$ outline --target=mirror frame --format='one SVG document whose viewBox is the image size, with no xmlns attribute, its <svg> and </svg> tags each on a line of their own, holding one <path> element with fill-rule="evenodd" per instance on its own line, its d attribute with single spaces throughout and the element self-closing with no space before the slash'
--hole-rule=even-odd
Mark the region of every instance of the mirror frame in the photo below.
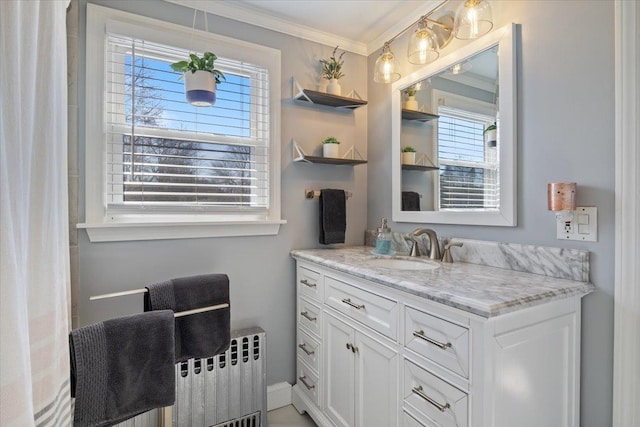
<svg viewBox="0 0 640 427">
<path fill-rule="evenodd" d="M 517 110 L 516 32 L 516 24 L 511 24 L 495 30 L 412 73 L 391 85 L 392 106 L 392 219 L 396 222 L 431 223 L 471 225 L 516 226 L 517 214 Z M 500 124 L 498 131 L 500 172 L 500 207 L 498 211 L 489 212 L 475 211 L 401 211 L 401 204 L 401 113 L 402 103 L 400 91 L 417 82 L 439 73 L 460 62 L 496 45 L 498 46 L 498 77 L 500 94 L 498 105 Z M 435 171 L 423 173 L 438 173 Z"/>
</svg>

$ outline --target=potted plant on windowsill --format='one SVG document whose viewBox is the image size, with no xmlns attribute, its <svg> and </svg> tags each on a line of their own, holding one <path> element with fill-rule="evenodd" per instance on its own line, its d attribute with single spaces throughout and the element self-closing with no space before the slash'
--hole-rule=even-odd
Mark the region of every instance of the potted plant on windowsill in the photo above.
<svg viewBox="0 0 640 427">
<path fill-rule="evenodd" d="M 406 94 L 407 98 L 404 109 L 408 110 L 418 111 L 418 103 L 415 97 L 417 90 L 417 88 L 413 85 L 403 90 L 404 94 Z"/>
<path fill-rule="evenodd" d="M 334 137 L 329 137 L 322 141 L 323 145 L 323 157 L 330 158 L 339 158 L 339 146 L 340 142 Z"/>
<path fill-rule="evenodd" d="M 342 72 L 342 67 L 344 63 L 343 59 L 342 59 L 345 53 L 344 50 L 336 59 L 336 54 L 338 47 L 337 45 L 333 51 L 332 56 L 328 59 L 321 59 L 320 62 L 322 66 L 322 77 L 328 80 L 329 82 L 327 86 L 327 93 L 339 96 L 341 95 L 341 87 L 337 81 L 345 75 Z"/>
<path fill-rule="evenodd" d="M 402 148 L 402 164 L 413 165 L 415 164 L 416 152 L 415 148 L 414 148 L 410 146 L 406 146 Z"/>
<path fill-rule="evenodd" d="M 214 63 L 218 58 L 213 52 L 205 52 L 201 58 L 193 53 L 189 55 L 189 61 L 181 61 L 171 64 L 172 70 L 183 73 L 185 83 L 185 91 L 187 100 L 190 104 L 198 107 L 211 106 L 216 102 L 216 85 L 220 83 L 225 77 L 223 73 L 214 67 Z"/>
<path fill-rule="evenodd" d="M 494 123 L 486 128 L 483 133 L 485 142 L 489 147 L 496 147 L 497 145 L 497 126 L 495 121 Z"/>
</svg>

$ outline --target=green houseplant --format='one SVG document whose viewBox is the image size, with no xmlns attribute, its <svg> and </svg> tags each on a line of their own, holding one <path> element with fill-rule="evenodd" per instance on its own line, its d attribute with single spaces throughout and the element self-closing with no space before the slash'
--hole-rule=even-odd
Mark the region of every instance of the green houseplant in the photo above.
<svg viewBox="0 0 640 427">
<path fill-rule="evenodd" d="M 414 110 L 414 111 L 418 110 L 418 103 L 416 99 L 415 98 L 416 92 L 417 94 L 417 89 L 415 85 L 413 85 L 404 89 L 403 92 L 407 97 L 404 108 L 408 110 Z"/>
<path fill-rule="evenodd" d="M 214 63 L 218 58 L 213 52 L 205 52 L 202 57 L 192 53 L 189 56 L 189 60 L 179 61 L 170 65 L 174 71 L 183 73 L 182 77 L 185 81 L 185 89 L 187 101 L 192 105 L 197 106 L 211 106 L 215 103 L 216 97 L 216 84 L 219 84 L 225 77 L 223 73 L 215 68 Z"/>
<path fill-rule="evenodd" d="M 323 157 L 335 158 L 339 157 L 339 146 L 340 142 L 334 137 L 327 137 L 322 141 L 323 147 Z"/>
<path fill-rule="evenodd" d="M 335 95 L 341 95 L 341 88 L 338 82 L 338 80 L 344 76 L 342 69 L 344 62 L 343 57 L 345 53 L 344 51 L 337 57 L 336 57 L 338 46 L 336 46 L 333 51 L 331 57 L 328 59 L 322 59 L 319 61 L 322 69 L 321 73 L 323 78 L 329 80 L 329 84 L 327 86 L 327 93 Z"/>
<path fill-rule="evenodd" d="M 402 164 L 406 164 L 411 165 L 415 164 L 416 159 L 416 150 L 414 147 L 410 146 L 406 146 L 402 147 Z"/>
</svg>

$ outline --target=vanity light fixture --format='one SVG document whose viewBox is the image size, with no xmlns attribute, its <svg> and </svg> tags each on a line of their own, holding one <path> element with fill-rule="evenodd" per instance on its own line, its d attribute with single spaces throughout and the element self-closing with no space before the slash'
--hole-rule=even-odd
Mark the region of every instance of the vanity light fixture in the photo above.
<svg viewBox="0 0 640 427">
<path fill-rule="evenodd" d="M 407 31 L 417 25 L 409 41 L 407 55 L 408 61 L 413 64 L 427 64 L 436 60 L 439 56 L 439 51 L 450 43 L 453 37 L 466 40 L 477 38 L 487 33 L 493 28 L 493 24 L 491 8 L 487 0 L 466 0 L 459 6 L 454 18 L 453 13 L 445 12 L 436 20 L 428 18 L 434 13 L 450 2 L 450 0 L 446 0 L 438 6 L 384 43 L 382 52 L 375 65 L 374 72 L 374 81 L 378 83 L 389 83 L 399 80 L 401 76 L 396 70 L 394 57 L 390 47 L 391 43 Z"/>
<path fill-rule="evenodd" d="M 470 61 L 464 61 L 459 63 L 458 63 L 449 68 L 448 71 L 450 74 L 457 75 L 464 73 L 468 71 L 472 68 L 472 65 Z"/>
</svg>

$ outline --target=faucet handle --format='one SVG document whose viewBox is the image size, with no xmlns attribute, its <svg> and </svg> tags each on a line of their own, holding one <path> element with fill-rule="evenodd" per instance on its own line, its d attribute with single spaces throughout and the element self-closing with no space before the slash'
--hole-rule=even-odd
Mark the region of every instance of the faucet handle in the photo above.
<svg viewBox="0 0 640 427">
<path fill-rule="evenodd" d="M 405 241 L 407 241 L 410 245 L 410 251 L 409 256 L 414 257 L 418 257 L 421 255 L 418 247 L 418 243 L 416 239 L 411 236 L 404 236 Z"/>
<path fill-rule="evenodd" d="M 442 262 L 447 263 L 453 263 L 453 259 L 451 255 L 451 250 L 449 249 L 453 246 L 462 247 L 464 243 L 460 242 L 451 242 L 453 243 L 448 243 L 445 245 L 444 252 L 442 260 Z"/>
</svg>

